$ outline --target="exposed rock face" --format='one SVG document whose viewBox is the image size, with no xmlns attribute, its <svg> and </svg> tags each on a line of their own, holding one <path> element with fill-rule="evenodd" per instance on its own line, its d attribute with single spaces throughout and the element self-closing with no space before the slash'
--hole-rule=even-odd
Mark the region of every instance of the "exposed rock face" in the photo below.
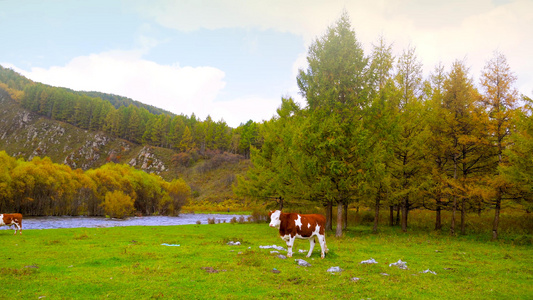
<svg viewBox="0 0 533 300">
<path fill-rule="evenodd" d="M 23 158 L 29 160 L 37 156 L 41 157 L 48 156 L 55 162 L 69 165 L 72 169 L 80 168 L 84 170 L 98 167 L 108 162 L 127 163 L 142 170 L 159 174 L 168 170 L 169 163 L 158 157 L 153 147 L 138 145 L 125 140 L 115 138 L 103 132 L 95 132 L 81 129 L 66 123 L 56 121 L 37 115 L 25 110 L 5 93 L 0 92 L 0 151 L 5 150 L 9 155 Z M 171 151 L 166 148 L 157 152 Z M 168 153 L 165 157 L 172 157 Z"/>
<path fill-rule="evenodd" d="M 148 172 L 152 172 L 158 174 L 167 170 L 167 168 L 163 162 L 155 156 L 152 152 L 152 147 L 148 146 L 144 146 L 138 153 L 136 157 L 132 158 L 128 163 L 132 166 L 142 169 Z"/>
</svg>

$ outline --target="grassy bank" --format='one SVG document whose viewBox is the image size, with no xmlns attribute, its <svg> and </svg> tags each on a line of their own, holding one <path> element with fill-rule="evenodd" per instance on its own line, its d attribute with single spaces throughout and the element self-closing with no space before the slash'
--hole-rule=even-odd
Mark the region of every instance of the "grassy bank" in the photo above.
<svg viewBox="0 0 533 300">
<path fill-rule="evenodd" d="M 77 229 L 25 230 L 22 236 L 13 236 L 11 231 L 0 230 L 0 294 L 21 299 L 101 298 L 122 299 L 134 298 L 243 299 L 293 297 L 305 295 L 314 299 L 360 299 L 364 298 L 381 299 L 531 299 L 533 295 L 533 246 L 518 246 L 507 243 L 479 241 L 471 237 L 458 237 L 421 233 L 402 234 L 392 229 L 376 235 L 370 234 L 370 228 L 364 226 L 353 228 L 342 238 L 327 237 L 330 253 L 324 260 L 320 260 L 318 244 L 311 258 L 305 258 L 305 254 L 296 252 L 293 258 L 281 259 L 270 249 L 259 249 L 260 245 L 284 245 L 277 235 L 277 231 L 266 224 L 229 224 L 146 227 L 130 227 Z M 388 266 L 400 259 L 407 262 L 408 270 Z M 295 249 L 309 249 L 309 242 L 300 240 L 295 243 Z M 305 259 L 312 267 L 299 267 L 294 259 Z M 338 266 L 344 270 L 339 273 L 327 273 L 328 268 Z M 359 264 L 373 257 L 379 264 Z M 240 241 L 241 245 L 234 246 L 226 245 L 230 241 Z M 428 269 L 437 273 L 419 273 Z M 163 243 L 181 245 L 164 247 Z"/>
</svg>

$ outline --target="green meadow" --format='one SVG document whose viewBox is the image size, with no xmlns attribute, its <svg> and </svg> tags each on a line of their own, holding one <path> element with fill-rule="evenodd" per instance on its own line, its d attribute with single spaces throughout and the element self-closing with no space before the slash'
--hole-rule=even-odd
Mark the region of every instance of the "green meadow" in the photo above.
<svg viewBox="0 0 533 300">
<path fill-rule="evenodd" d="M 298 239 L 295 243 L 295 253 L 292 258 L 282 259 L 276 256 L 287 252 L 271 253 L 274 249 L 260 249 L 260 245 L 276 245 L 286 247 L 276 231 L 265 224 L 227 224 L 209 225 L 159 226 L 25 230 L 22 235 L 13 236 L 13 230 L 0 230 L 0 294 L 15 299 L 139 299 L 159 298 L 180 299 L 260 299 L 304 297 L 316 299 L 533 299 L 533 246 L 491 241 L 477 235 L 452 237 L 443 234 L 411 232 L 407 234 L 386 227 L 380 234 L 371 234 L 370 227 L 360 226 L 347 230 L 342 238 L 335 238 L 332 234 L 327 236 L 329 254 L 322 261 L 318 243 L 310 259 L 297 249 L 309 249 L 308 241 Z M 407 270 L 388 266 L 400 259 L 406 262 Z M 303 259 L 312 265 L 308 267 L 299 266 L 294 259 Z M 338 266 L 343 272 L 329 273 L 327 269 Z M 372 257 L 378 264 L 360 264 Z M 227 245 L 230 241 L 241 243 L 235 246 Z M 163 242 L 180 246 L 164 246 Z M 421 273 L 427 269 L 435 273 Z"/>
</svg>

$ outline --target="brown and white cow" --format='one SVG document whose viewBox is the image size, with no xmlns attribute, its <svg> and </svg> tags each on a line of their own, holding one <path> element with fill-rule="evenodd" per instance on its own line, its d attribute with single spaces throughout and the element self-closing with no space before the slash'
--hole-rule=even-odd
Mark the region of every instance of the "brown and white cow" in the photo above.
<svg viewBox="0 0 533 300">
<path fill-rule="evenodd" d="M 295 238 L 302 239 L 308 239 L 310 242 L 310 249 L 306 257 L 310 257 L 315 245 L 315 237 L 318 238 L 321 248 L 321 258 L 323 258 L 328 251 L 325 238 L 325 224 L 326 220 L 323 215 L 315 214 L 284 213 L 279 210 L 269 212 L 270 219 L 271 217 L 270 227 L 278 228 L 281 239 L 285 240 L 288 248 L 288 257 L 292 257 L 292 250 Z"/>
<path fill-rule="evenodd" d="M 17 233 L 17 229 L 18 229 L 20 234 L 22 234 L 22 214 L 18 213 L 13 213 L 15 214 L 0 214 L 0 226 L 4 226 L 5 225 L 10 226 L 14 225 L 15 227 L 15 234 Z"/>
</svg>

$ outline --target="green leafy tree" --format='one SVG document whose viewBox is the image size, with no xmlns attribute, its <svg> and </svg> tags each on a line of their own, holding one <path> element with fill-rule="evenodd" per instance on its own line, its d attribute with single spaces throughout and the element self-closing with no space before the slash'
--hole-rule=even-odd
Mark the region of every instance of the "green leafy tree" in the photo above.
<svg viewBox="0 0 533 300">
<path fill-rule="evenodd" d="M 365 72 L 368 62 L 351 26 L 348 15 L 345 11 L 334 26 L 329 27 L 325 34 L 313 42 L 309 49 L 307 60 L 309 65 L 306 71 L 300 70 L 297 80 L 301 93 L 307 100 L 308 111 L 299 133 L 299 151 L 306 155 L 305 178 L 314 179 L 313 190 L 313 198 L 325 201 L 328 207 L 326 215 L 330 217 L 331 205 L 337 204 L 337 223 L 336 236 L 342 236 L 342 213 L 344 205 L 354 199 L 361 178 L 364 171 L 363 158 L 370 144 L 367 139 L 368 135 L 362 124 L 369 102 L 366 96 L 367 79 Z"/>
<path fill-rule="evenodd" d="M 245 176 L 239 176 L 237 184 L 234 187 L 234 192 L 238 195 L 244 197 L 250 197 L 264 201 L 276 199 L 279 203 L 279 209 L 282 209 L 284 204 L 283 200 L 289 198 L 293 200 L 289 204 L 295 206 L 300 204 L 306 200 L 306 190 L 298 179 L 301 174 L 298 169 L 301 165 L 294 148 L 294 143 L 296 127 L 300 120 L 299 116 L 300 108 L 291 98 L 287 99 L 283 98 L 281 106 L 277 110 L 277 116 L 262 125 L 262 129 L 264 133 L 264 142 L 261 149 L 251 147 L 251 157 L 252 167 L 248 171 Z"/>
</svg>

